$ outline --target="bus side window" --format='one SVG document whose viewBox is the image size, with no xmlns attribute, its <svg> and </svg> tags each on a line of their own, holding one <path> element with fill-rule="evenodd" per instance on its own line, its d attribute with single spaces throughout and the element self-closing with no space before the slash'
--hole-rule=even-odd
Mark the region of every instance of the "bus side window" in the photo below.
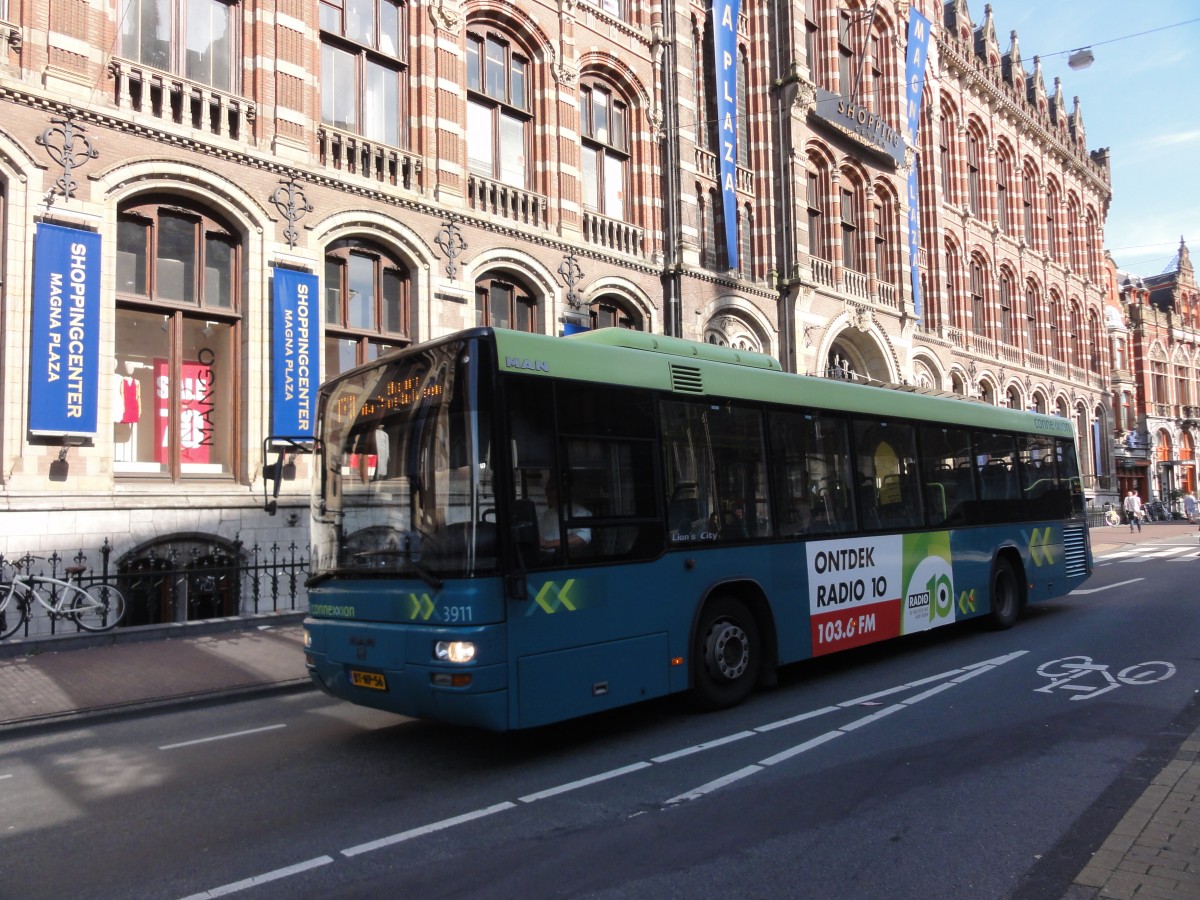
<svg viewBox="0 0 1200 900">
<path fill-rule="evenodd" d="M 849 445 L 845 419 L 801 411 L 773 409 L 768 414 L 769 437 L 774 465 L 776 494 L 773 499 L 779 514 L 780 535 L 795 536 L 847 531 L 855 527 L 849 492 Z"/>
<path fill-rule="evenodd" d="M 918 488 L 915 426 L 905 421 L 855 419 L 854 426 L 856 461 L 856 483 L 861 521 L 863 529 L 890 531 L 918 527 L 923 524 L 923 498 Z"/>
<path fill-rule="evenodd" d="M 971 474 L 971 447 L 970 434 L 966 429 L 927 425 L 918 428 L 920 471 L 927 502 L 927 524 L 931 526 L 960 525 L 969 522 L 975 499 L 974 484 Z"/>
</svg>

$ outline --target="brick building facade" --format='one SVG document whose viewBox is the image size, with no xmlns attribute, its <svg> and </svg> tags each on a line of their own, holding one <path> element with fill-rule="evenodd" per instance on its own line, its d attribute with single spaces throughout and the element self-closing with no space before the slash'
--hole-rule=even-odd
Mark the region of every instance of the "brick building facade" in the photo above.
<svg viewBox="0 0 1200 900">
<path fill-rule="evenodd" d="M 796 371 L 923 385 L 1072 417 L 1083 436 L 1110 430 L 1107 362 L 1099 353 L 1104 296 L 1099 256 L 1110 189 L 1106 155 L 1087 152 L 1078 100 L 1068 113 L 1060 84 L 1047 94 L 1039 64 L 1022 62 L 1015 35 L 1002 50 L 989 11 L 977 27 L 964 3 L 818 0 L 775 5 L 744 0 L 736 24 L 736 122 L 718 119 L 711 5 L 630 0 L 431 0 L 187 0 L 0 0 L 0 216 L 3 282 L 0 553 L 97 546 L 108 537 L 123 560 L 168 543 L 305 542 L 304 496 L 297 488 L 275 520 L 261 512 L 261 448 L 271 409 L 272 277 L 280 268 L 307 271 L 320 279 L 322 377 L 394 348 L 480 323 L 557 333 L 567 324 L 625 326 L 768 352 Z M 98 234 L 101 248 L 96 430 L 80 440 L 30 429 L 35 227 L 45 223 Z M 896 139 L 905 118 L 905 53 L 910 8 L 933 22 L 919 142 L 906 153 Z M 922 308 L 917 311 L 908 273 L 908 166 L 919 166 Z M 724 128 L 736 129 L 736 269 L 726 242 L 720 144 Z M 871 113 L 869 136 L 826 113 L 828 98 L 857 101 Z M 1085 437 L 1086 472 L 1103 474 L 1112 462 Z"/>
<path fill-rule="evenodd" d="M 1200 433 L 1200 397 L 1197 373 L 1200 368 L 1200 293 L 1187 246 L 1181 238 L 1178 254 L 1162 274 L 1142 277 L 1112 269 L 1112 298 L 1108 320 L 1110 345 L 1113 362 L 1112 389 L 1114 410 L 1116 471 L 1123 495 L 1132 489 L 1144 502 L 1163 501 L 1182 513 L 1181 496 L 1197 494 L 1196 446 Z"/>
</svg>

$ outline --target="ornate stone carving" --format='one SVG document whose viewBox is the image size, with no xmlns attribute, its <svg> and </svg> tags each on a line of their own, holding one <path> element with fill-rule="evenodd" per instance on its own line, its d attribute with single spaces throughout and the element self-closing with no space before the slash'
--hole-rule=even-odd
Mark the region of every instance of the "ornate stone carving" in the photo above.
<svg viewBox="0 0 1200 900">
<path fill-rule="evenodd" d="M 429 6 L 429 16 L 435 26 L 449 32 L 457 34 L 462 30 L 465 19 L 460 6 L 458 0 L 433 0 Z"/>
<path fill-rule="evenodd" d="M 801 117 L 805 116 L 816 107 L 816 86 L 800 76 L 796 81 L 797 89 L 792 102 L 792 114 Z"/>
</svg>

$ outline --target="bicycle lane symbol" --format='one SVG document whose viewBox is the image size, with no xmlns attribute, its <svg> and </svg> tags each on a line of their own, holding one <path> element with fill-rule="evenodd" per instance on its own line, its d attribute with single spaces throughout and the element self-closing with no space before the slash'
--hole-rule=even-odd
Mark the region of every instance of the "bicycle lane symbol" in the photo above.
<svg viewBox="0 0 1200 900">
<path fill-rule="evenodd" d="M 1072 656 L 1043 663 L 1037 670 L 1037 675 L 1050 679 L 1050 683 L 1034 690 L 1036 692 L 1049 693 L 1055 690 L 1074 692 L 1071 701 L 1093 698 L 1124 685 L 1139 686 L 1163 681 L 1175 675 L 1176 668 L 1173 664 L 1163 661 L 1147 661 L 1129 666 L 1114 674 L 1109 670 L 1109 666 L 1095 663 L 1089 656 Z"/>
</svg>

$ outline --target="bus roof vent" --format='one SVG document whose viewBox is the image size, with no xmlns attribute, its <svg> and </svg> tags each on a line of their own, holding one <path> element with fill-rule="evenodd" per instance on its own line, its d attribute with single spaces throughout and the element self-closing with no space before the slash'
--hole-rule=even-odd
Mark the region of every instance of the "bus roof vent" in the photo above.
<svg viewBox="0 0 1200 900">
<path fill-rule="evenodd" d="M 704 392 L 702 375 L 700 370 L 694 367 L 671 363 L 670 366 L 673 391 L 700 394 Z"/>
</svg>

